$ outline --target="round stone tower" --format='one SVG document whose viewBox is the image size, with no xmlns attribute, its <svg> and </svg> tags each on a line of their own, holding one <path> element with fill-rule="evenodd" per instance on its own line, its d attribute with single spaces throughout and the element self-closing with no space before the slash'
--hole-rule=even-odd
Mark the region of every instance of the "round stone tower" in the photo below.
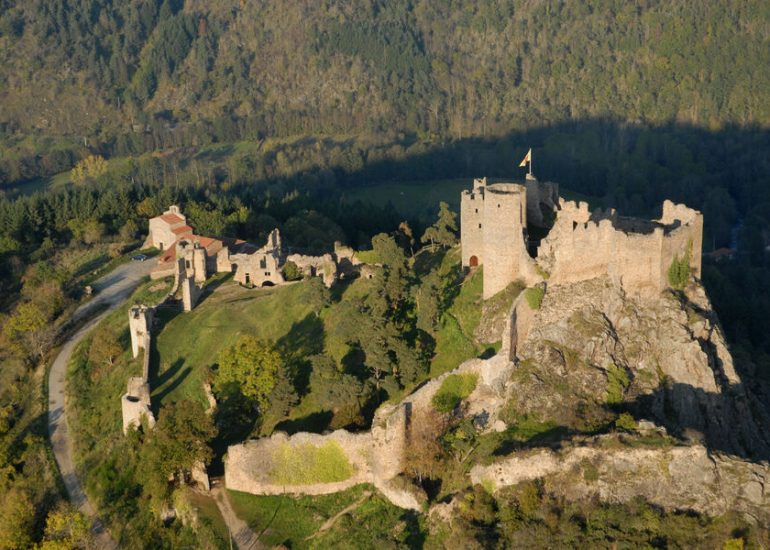
<svg viewBox="0 0 770 550">
<path fill-rule="evenodd" d="M 483 218 L 481 222 L 483 245 L 482 253 L 484 260 L 484 299 L 488 298 L 507 287 L 510 283 L 518 279 L 527 280 L 531 261 L 526 250 L 526 188 L 522 185 L 510 183 L 498 183 L 486 186 L 484 197 Z"/>
</svg>

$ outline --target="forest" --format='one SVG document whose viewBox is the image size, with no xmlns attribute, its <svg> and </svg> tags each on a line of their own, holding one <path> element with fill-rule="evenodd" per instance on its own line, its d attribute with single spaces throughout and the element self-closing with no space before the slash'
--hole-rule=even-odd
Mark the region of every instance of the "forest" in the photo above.
<svg viewBox="0 0 770 550">
<path fill-rule="evenodd" d="M 686 203 L 705 214 L 703 283 L 721 322 L 742 376 L 751 389 L 770 403 L 770 342 L 767 319 L 770 293 L 770 5 L 764 0 L 599 2 L 465 0 L 341 1 L 149 0 L 0 0 L 0 425 L 0 547 L 8 546 L 9 525 L 28 535 L 18 546 L 69 543 L 83 535 L 82 519 L 62 502 L 62 488 L 46 441 L 45 400 L 39 379 L 87 284 L 139 249 L 149 218 L 177 202 L 200 234 L 260 241 L 277 226 L 294 251 L 317 254 L 329 251 L 336 240 L 412 261 L 440 211 L 437 196 L 457 212 L 457 185 L 477 177 L 522 178 L 516 164 L 531 146 L 538 179 L 559 182 L 563 195 L 628 214 L 655 218 L 664 199 Z M 382 364 L 398 359 L 413 368 L 390 378 L 379 365 L 365 382 L 325 377 L 329 358 L 317 356 L 314 381 L 332 398 L 344 400 L 343 385 L 364 384 L 370 408 L 424 378 L 442 349 L 434 320 L 451 305 L 435 302 L 428 313 L 415 313 L 422 292 L 434 297 L 447 290 L 437 273 L 406 270 L 357 311 L 360 322 L 372 311 L 383 312 L 383 326 L 367 327 L 389 351 Z M 511 508 L 473 493 L 464 520 L 488 544 L 507 540 L 506 521 L 521 528 L 520 544 L 560 531 L 568 542 L 578 523 L 587 542 L 590 521 L 549 517 L 556 505 L 534 487 Z M 700 519 L 661 515 L 639 504 L 658 532 L 695 529 Z M 600 532 L 641 511 L 596 506 Z M 355 410 L 334 425 L 365 424 Z M 410 520 L 406 539 L 419 531 Z M 113 478 L 101 488 L 121 485 Z"/>
</svg>

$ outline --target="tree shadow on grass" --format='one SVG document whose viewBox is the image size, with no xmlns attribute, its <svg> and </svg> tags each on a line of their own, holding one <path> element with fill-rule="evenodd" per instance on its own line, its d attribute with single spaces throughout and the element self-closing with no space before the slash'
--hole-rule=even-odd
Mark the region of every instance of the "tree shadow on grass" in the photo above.
<svg viewBox="0 0 770 550">
<path fill-rule="evenodd" d="M 299 432 L 303 432 L 322 433 L 328 429 L 333 417 L 332 411 L 325 410 L 318 411 L 297 419 L 280 421 L 275 427 L 275 431 L 283 431 L 292 434 Z"/>
<path fill-rule="evenodd" d="M 292 375 L 294 385 L 300 395 L 304 395 L 308 392 L 309 379 L 312 368 L 309 357 L 323 352 L 324 334 L 323 321 L 313 313 L 309 313 L 301 320 L 294 323 L 288 333 L 279 339 L 276 344 L 278 350 L 285 359 Z"/>
<path fill-rule="evenodd" d="M 164 398 L 179 387 L 190 374 L 193 371 L 191 367 L 182 368 L 184 364 L 184 358 L 179 358 L 164 372 L 155 376 L 150 375 L 150 387 L 155 389 L 151 396 L 153 413 L 157 416 Z"/>
</svg>

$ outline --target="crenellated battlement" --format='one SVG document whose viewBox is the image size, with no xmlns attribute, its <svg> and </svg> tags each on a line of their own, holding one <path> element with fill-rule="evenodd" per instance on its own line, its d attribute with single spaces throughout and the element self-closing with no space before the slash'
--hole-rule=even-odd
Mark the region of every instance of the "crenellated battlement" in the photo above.
<svg viewBox="0 0 770 550">
<path fill-rule="evenodd" d="M 475 258 L 478 265 L 485 264 L 484 297 L 488 298 L 518 279 L 531 286 L 547 275 L 549 285 L 571 283 L 603 276 L 608 276 L 627 291 L 638 293 L 658 292 L 668 287 L 668 271 L 674 260 L 683 257 L 691 250 L 690 268 L 693 275 L 700 278 L 703 221 L 701 213 L 682 204 L 664 201 L 660 218 L 648 220 L 620 216 L 614 208 L 590 210 L 586 201 L 568 201 L 561 198 L 553 202 L 540 184 L 530 177 L 526 186 L 515 184 L 486 184 L 486 179 L 474 180 L 474 190 L 463 192 L 461 218 L 463 266 L 473 267 Z M 534 258 L 528 254 L 527 212 L 549 210 L 555 213 L 554 224 L 539 244 Z M 514 197 L 518 210 L 497 199 L 504 196 Z M 531 189 L 538 189 L 536 198 L 526 197 Z"/>
</svg>

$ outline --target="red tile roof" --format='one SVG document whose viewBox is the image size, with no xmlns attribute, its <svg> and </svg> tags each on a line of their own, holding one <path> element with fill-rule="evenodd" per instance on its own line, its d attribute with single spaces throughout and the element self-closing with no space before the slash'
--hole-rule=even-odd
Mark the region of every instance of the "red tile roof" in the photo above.
<svg viewBox="0 0 770 550">
<path fill-rule="evenodd" d="M 173 233 L 177 235 L 189 234 L 191 235 L 193 230 L 191 226 L 187 225 L 183 225 L 182 227 L 174 228 L 172 230 Z"/>
<path fill-rule="evenodd" d="M 179 216 L 170 212 L 169 214 L 164 214 L 158 217 L 162 220 L 170 225 L 184 224 L 186 221 Z"/>
<path fill-rule="evenodd" d="M 192 235 L 191 239 L 198 242 L 200 246 L 206 250 L 208 256 L 212 256 L 216 254 L 216 253 L 224 247 L 223 242 L 220 240 L 215 238 L 196 235 Z"/>
</svg>

